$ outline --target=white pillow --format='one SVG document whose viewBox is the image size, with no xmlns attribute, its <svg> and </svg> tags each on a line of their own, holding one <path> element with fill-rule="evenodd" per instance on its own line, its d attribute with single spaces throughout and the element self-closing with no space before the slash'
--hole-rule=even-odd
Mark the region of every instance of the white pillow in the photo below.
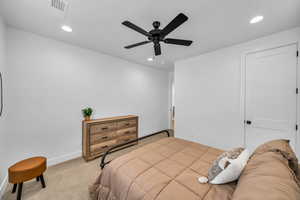
<svg viewBox="0 0 300 200">
<path fill-rule="evenodd" d="M 220 160 L 219 163 L 219 167 L 223 169 L 214 179 L 209 182 L 212 184 L 221 184 L 228 183 L 234 181 L 238 179 L 248 160 L 250 155 L 248 150 L 246 149 L 241 152 L 241 154 L 235 159 L 230 159 L 226 157 Z M 225 166 L 224 166 L 227 161 L 230 163 L 225 169 Z"/>
</svg>

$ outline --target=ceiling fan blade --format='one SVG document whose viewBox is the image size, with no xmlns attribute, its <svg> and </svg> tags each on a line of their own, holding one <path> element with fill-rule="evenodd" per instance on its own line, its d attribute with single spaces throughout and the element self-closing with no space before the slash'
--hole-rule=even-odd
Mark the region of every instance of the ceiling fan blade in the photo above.
<svg viewBox="0 0 300 200">
<path fill-rule="evenodd" d="M 137 43 L 130 45 L 123 47 L 127 49 L 128 49 L 138 46 L 146 44 L 152 42 L 150 41 L 145 41 Z"/>
<path fill-rule="evenodd" d="M 161 55 L 161 48 L 160 43 L 158 43 L 154 44 L 155 57 L 156 56 Z"/>
<path fill-rule="evenodd" d="M 164 38 L 164 42 L 168 44 L 172 44 L 179 45 L 189 46 L 191 45 L 193 41 L 189 40 L 175 39 L 170 38 L 166 38 L 165 40 Z"/>
<path fill-rule="evenodd" d="M 132 23 L 128 21 L 124 21 L 123 23 L 122 21 L 122 24 L 140 33 L 148 37 L 151 36 L 148 32 Z"/>
<path fill-rule="evenodd" d="M 188 20 L 188 17 L 182 13 L 178 14 L 164 29 L 162 29 L 161 34 L 163 37 L 167 35 L 178 27 L 186 21 Z"/>
</svg>

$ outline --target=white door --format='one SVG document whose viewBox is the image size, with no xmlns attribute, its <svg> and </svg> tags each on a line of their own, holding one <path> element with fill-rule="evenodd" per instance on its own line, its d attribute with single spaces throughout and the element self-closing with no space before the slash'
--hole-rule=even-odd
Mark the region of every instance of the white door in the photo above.
<svg viewBox="0 0 300 200">
<path fill-rule="evenodd" d="M 297 84 L 297 58 L 296 54 L 298 45 L 294 44 L 263 51 L 252 53 L 246 55 L 245 78 L 245 141 L 246 147 L 252 151 L 259 145 L 267 141 L 284 138 L 289 140 L 295 151 L 296 139 L 297 105 L 297 96 L 296 92 Z"/>
</svg>

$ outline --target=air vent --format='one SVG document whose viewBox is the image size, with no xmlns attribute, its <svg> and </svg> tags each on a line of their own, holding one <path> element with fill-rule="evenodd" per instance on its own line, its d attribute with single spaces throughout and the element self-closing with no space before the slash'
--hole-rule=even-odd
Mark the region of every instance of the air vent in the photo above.
<svg viewBox="0 0 300 200">
<path fill-rule="evenodd" d="M 66 9 L 68 5 L 68 2 L 67 2 L 63 0 L 50 0 L 51 4 L 51 7 L 55 8 L 63 12 L 65 12 Z"/>
</svg>

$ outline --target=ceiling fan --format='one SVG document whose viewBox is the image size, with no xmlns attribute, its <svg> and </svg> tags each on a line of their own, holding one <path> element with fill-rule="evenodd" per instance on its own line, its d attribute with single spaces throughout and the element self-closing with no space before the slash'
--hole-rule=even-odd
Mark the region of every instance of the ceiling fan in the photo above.
<svg viewBox="0 0 300 200">
<path fill-rule="evenodd" d="M 160 42 L 163 42 L 169 44 L 181 45 L 185 46 L 189 46 L 191 45 L 193 41 L 189 40 L 176 39 L 170 38 L 165 38 L 168 34 L 174 30 L 186 21 L 188 20 L 188 17 L 182 13 L 180 13 L 165 27 L 162 29 L 158 28 L 160 27 L 160 22 L 158 21 L 154 21 L 152 25 L 155 28 L 148 32 L 147 31 L 132 23 L 128 21 L 126 21 L 122 22 L 122 24 L 146 36 L 148 40 L 130 45 L 124 47 L 128 49 L 142 45 L 153 42 L 154 46 L 154 51 L 156 56 L 161 55 L 161 49 Z"/>
</svg>

